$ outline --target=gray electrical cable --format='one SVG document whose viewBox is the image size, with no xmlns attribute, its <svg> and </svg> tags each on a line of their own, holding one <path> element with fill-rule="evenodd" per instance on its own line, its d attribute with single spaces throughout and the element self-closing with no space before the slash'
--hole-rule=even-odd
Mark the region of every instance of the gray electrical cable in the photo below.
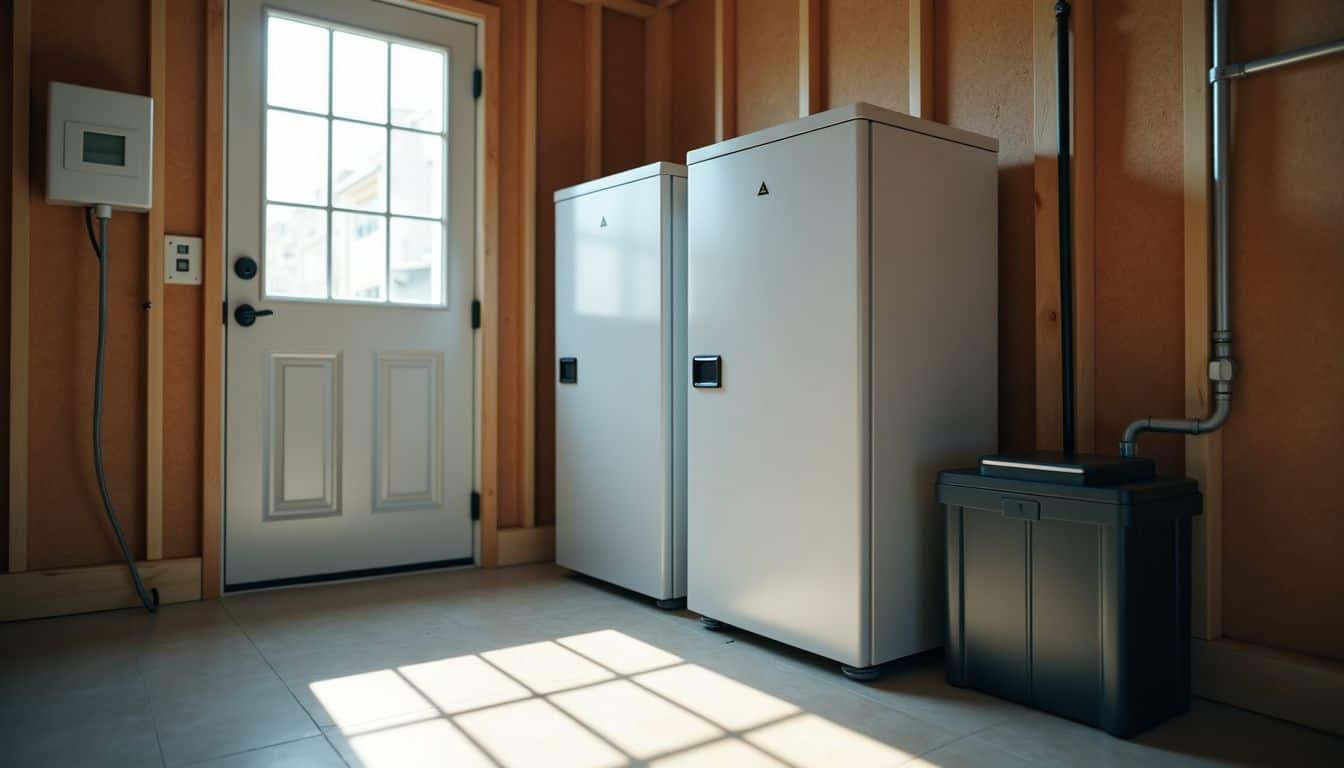
<svg viewBox="0 0 1344 768">
<path fill-rule="evenodd" d="M 102 420 L 107 314 L 108 272 L 107 263 L 107 228 L 110 217 L 110 207 L 98 206 L 99 235 L 95 240 L 91 220 L 93 208 L 85 209 L 85 224 L 99 262 L 99 300 L 96 368 L 95 373 L 92 434 L 94 463 L 98 486 L 104 508 L 128 568 L 141 603 L 151 613 L 156 612 L 159 605 L 159 596 L 157 588 L 147 592 L 131 552 L 126 541 L 107 487 L 102 454 Z"/>
</svg>

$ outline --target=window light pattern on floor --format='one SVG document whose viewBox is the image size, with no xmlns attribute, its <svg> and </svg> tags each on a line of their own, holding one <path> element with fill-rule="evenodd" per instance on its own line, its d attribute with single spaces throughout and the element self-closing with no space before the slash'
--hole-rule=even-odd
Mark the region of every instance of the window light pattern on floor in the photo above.
<svg viewBox="0 0 1344 768">
<path fill-rule="evenodd" d="M 314 682 L 309 687 L 335 723 L 358 763 L 369 768 L 426 765 L 481 766 L 504 768 L 544 765 L 554 768 L 615 768 L 637 762 L 662 768 L 694 766 L 790 766 L 800 768 L 843 765 L 858 768 L 900 765 L 914 756 L 611 628 L 557 639 Z"/>
</svg>

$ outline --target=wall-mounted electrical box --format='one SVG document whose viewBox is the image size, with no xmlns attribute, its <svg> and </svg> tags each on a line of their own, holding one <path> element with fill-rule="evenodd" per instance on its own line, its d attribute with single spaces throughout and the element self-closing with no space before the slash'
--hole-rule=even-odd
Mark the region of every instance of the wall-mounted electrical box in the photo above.
<svg viewBox="0 0 1344 768">
<path fill-rule="evenodd" d="M 151 157 L 153 100 L 147 97 L 55 82 L 49 86 L 47 149 L 47 203 L 84 206 L 104 204 L 123 210 L 146 211 L 151 207 Z"/>
<path fill-rule="evenodd" d="M 164 252 L 164 284 L 189 285 L 198 285 L 202 283 L 201 260 L 203 242 L 201 238 L 176 235 L 166 235 L 165 239 Z"/>
</svg>

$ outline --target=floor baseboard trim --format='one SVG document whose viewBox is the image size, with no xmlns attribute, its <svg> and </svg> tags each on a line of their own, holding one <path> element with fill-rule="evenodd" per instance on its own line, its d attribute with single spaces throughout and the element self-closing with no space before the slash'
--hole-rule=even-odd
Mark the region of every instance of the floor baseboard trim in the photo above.
<svg viewBox="0 0 1344 768">
<path fill-rule="evenodd" d="M 0 621 L 24 620 L 140 606 L 140 602 L 125 563 L 30 571 L 0 575 Z M 201 599 L 201 557 L 138 562 L 137 566 L 147 589 L 158 589 L 161 604 L 195 601 Z"/>
<path fill-rule="evenodd" d="M 498 531 L 497 540 L 498 555 L 497 564 L 503 566 L 555 561 L 555 526 L 537 526 L 539 527 L 502 529 Z"/>
<path fill-rule="evenodd" d="M 1195 639 L 1193 647 L 1193 686 L 1195 695 L 1339 735 L 1344 736 L 1344 664 L 1226 639 L 1211 641 Z"/>
</svg>

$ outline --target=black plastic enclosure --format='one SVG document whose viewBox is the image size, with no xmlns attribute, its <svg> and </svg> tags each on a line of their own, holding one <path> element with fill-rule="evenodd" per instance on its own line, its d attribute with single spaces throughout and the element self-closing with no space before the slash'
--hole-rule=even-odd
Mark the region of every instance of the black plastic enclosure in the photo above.
<svg viewBox="0 0 1344 768">
<path fill-rule="evenodd" d="M 1190 708 L 1191 518 L 1202 511 L 1197 483 L 1186 479 L 1159 479 L 1102 487 L 985 476 L 978 468 L 940 472 L 937 494 L 946 516 L 948 618 L 945 663 L 949 684 L 974 688 L 1103 729 L 1116 736 L 1128 738 Z"/>
</svg>

